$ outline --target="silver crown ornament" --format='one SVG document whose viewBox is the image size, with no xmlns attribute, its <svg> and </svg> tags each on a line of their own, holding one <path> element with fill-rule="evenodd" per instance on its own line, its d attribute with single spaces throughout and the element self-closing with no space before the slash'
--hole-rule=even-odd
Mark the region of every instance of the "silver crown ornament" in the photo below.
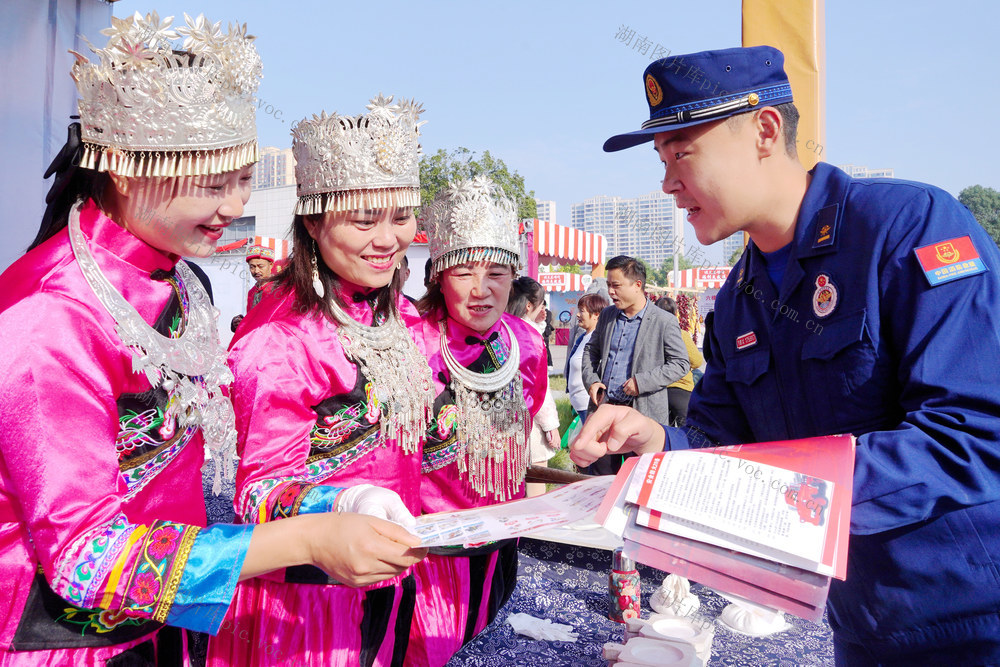
<svg viewBox="0 0 1000 667">
<path fill-rule="evenodd" d="M 201 15 L 196 20 L 185 14 L 186 25 L 172 29 L 173 16 L 161 21 L 156 11 L 143 16 L 137 12 L 127 19 L 112 18 L 112 27 L 101 32 L 110 38 L 104 48 L 89 47 L 98 58 L 94 63 L 78 53 L 71 72 L 77 86 L 84 147 L 80 166 L 100 171 L 111 171 L 127 177 L 168 177 L 225 173 L 258 161 L 254 97 L 263 67 L 246 25 L 229 27 L 227 32 Z M 183 37 L 183 44 L 173 43 Z"/>
<path fill-rule="evenodd" d="M 299 121 L 292 129 L 298 199 L 295 214 L 310 215 L 333 211 L 416 206 L 420 204 L 419 164 L 421 151 L 419 141 L 422 106 L 414 101 L 402 99 L 393 104 L 393 97 L 379 94 L 367 104 L 368 113 L 355 116 L 322 113 Z"/>
<path fill-rule="evenodd" d="M 487 176 L 478 176 L 471 179 L 453 182 L 436 196 L 427 209 L 424 224 L 427 233 L 432 264 L 432 278 L 447 268 L 468 262 L 483 261 L 520 267 L 520 249 L 518 231 L 517 205 Z"/>
</svg>

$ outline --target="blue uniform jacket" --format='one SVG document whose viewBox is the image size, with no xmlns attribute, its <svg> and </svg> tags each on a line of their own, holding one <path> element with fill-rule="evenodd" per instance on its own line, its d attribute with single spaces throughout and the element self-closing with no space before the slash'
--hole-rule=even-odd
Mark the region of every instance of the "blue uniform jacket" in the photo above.
<svg viewBox="0 0 1000 667">
<path fill-rule="evenodd" d="M 799 214 L 790 260 L 779 293 L 772 288 L 759 250 L 751 244 L 718 295 L 707 348 L 708 369 L 692 396 L 686 430 L 667 429 L 671 447 L 758 442 L 850 432 L 858 437 L 847 580 L 832 582 L 828 606 L 832 628 L 844 640 L 862 643 L 888 658 L 963 638 L 1000 637 L 1000 251 L 966 208 L 944 191 L 927 185 L 889 179 L 855 180 L 828 164 L 816 165 Z M 931 286 L 915 252 L 917 248 L 938 246 L 945 260 L 954 260 L 961 237 L 969 237 L 987 271 Z M 969 253 L 964 249 L 944 275 L 969 270 Z M 966 664 L 993 654 L 947 655 L 948 664 Z"/>
</svg>

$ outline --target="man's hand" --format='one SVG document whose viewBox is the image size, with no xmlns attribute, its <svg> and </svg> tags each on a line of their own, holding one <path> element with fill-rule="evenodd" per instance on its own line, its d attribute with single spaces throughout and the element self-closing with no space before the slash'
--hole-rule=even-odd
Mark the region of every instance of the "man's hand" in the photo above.
<svg viewBox="0 0 1000 667">
<path fill-rule="evenodd" d="M 623 406 L 603 405 L 587 418 L 579 434 L 570 446 L 570 457 L 579 467 L 587 466 L 606 454 L 633 452 L 638 453 L 662 452 L 665 441 L 665 433 L 662 425 L 631 408 Z"/>
<path fill-rule="evenodd" d="M 622 389 L 625 394 L 629 396 L 635 397 L 639 395 L 637 382 L 634 376 L 628 379 L 622 386 Z"/>
<path fill-rule="evenodd" d="M 606 391 L 606 385 L 600 382 L 596 382 L 589 387 L 589 395 L 591 400 L 596 406 L 600 406 L 603 402 Z"/>
</svg>

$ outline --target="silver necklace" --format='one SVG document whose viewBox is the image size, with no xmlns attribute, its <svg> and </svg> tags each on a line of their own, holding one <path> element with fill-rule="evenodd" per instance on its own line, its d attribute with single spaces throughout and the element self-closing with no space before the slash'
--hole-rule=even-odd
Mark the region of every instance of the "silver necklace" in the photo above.
<svg viewBox="0 0 1000 667">
<path fill-rule="evenodd" d="M 467 473 L 472 486 L 480 496 L 491 495 L 500 502 L 510 499 L 518 492 L 523 482 L 527 465 L 527 446 L 531 423 L 530 414 L 524 401 L 522 376 L 519 372 L 520 354 L 518 341 L 507 323 L 500 321 L 511 342 L 509 356 L 496 371 L 489 373 L 477 373 L 461 365 L 453 355 L 448 345 L 445 320 L 439 323 L 441 355 L 450 376 L 458 414 L 456 439 L 460 452 L 458 463 L 460 473 Z"/>
<path fill-rule="evenodd" d="M 336 322 L 336 333 L 347 357 L 357 364 L 361 373 L 375 388 L 373 405 L 378 407 L 380 427 L 379 442 L 383 445 L 387 439 L 395 440 L 405 453 L 413 453 L 420 449 L 428 423 L 433 414 L 434 395 L 431 370 L 425 357 L 417 347 L 405 326 L 394 312 L 379 326 L 362 325 L 350 317 L 332 297 L 328 302 Z"/>
<path fill-rule="evenodd" d="M 162 387 L 169 397 L 166 419 L 176 418 L 182 427 L 194 425 L 201 427 L 206 445 L 216 465 L 213 492 L 220 493 L 223 468 L 227 478 L 232 478 L 236 444 L 235 418 L 232 404 L 222 391 L 222 387 L 232 383 L 234 377 L 226 363 L 226 352 L 219 342 L 217 326 L 218 313 L 194 273 L 181 260 L 175 266 L 188 299 L 185 329 L 177 339 L 163 336 L 145 321 L 103 274 L 88 248 L 79 223 L 79 203 L 71 211 L 68 225 L 72 251 L 86 280 L 103 306 L 116 322 L 116 331 L 124 344 L 132 351 L 132 369 L 134 373 L 144 373 L 153 388 Z"/>
</svg>

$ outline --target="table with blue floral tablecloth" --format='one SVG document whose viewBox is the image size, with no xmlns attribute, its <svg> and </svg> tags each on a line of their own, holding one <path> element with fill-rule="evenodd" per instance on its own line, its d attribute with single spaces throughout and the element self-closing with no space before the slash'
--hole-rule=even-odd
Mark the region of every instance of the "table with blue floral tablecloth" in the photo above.
<svg viewBox="0 0 1000 667">
<path fill-rule="evenodd" d="M 531 539 L 522 539 L 520 543 L 518 584 L 511 598 L 494 623 L 453 657 L 447 667 L 497 667 L 541 665 L 566 665 L 604 667 L 607 663 L 602 657 L 603 643 L 623 640 L 623 626 L 608 619 L 607 580 L 610 564 L 610 551 Z M 832 633 L 826 622 L 815 624 L 790 615 L 785 615 L 792 629 L 769 637 L 755 638 L 731 632 L 717 622 L 710 665 L 769 666 L 795 667 L 833 665 Z M 515 634 L 505 620 L 508 614 L 521 612 L 572 626 L 578 635 L 577 642 L 544 642 Z M 710 622 L 718 617 L 728 601 L 706 588 L 692 583 L 692 589 L 700 598 L 702 605 L 695 618 Z M 665 575 L 662 571 L 640 565 L 644 618 L 652 613 L 647 602 Z"/>
</svg>

